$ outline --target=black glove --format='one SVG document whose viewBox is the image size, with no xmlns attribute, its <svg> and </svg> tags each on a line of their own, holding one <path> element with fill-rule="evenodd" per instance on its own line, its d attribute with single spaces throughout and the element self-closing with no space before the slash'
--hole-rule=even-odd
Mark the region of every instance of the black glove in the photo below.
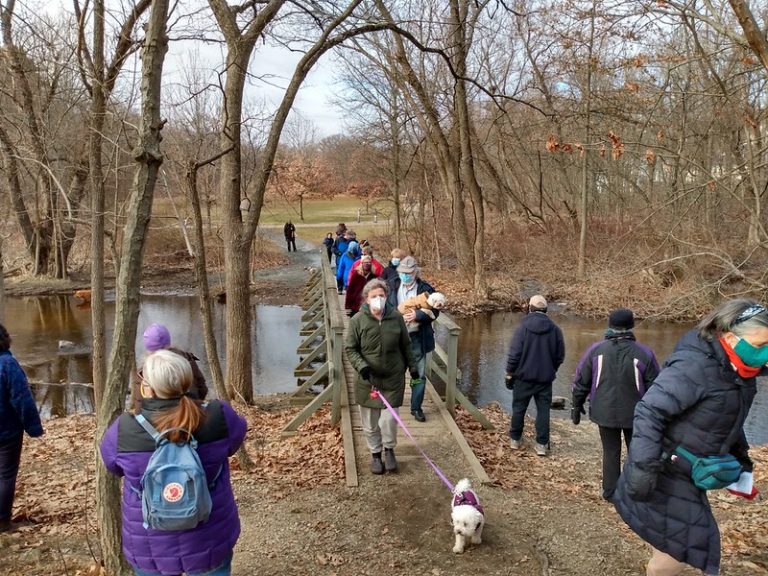
<svg viewBox="0 0 768 576">
<path fill-rule="evenodd" d="M 417 370 L 411 370 L 409 373 L 412 380 L 415 380 L 420 379 L 420 376 Z"/>
<path fill-rule="evenodd" d="M 360 370 L 360 374 L 362 378 L 366 381 L 370 381 L 371 375 L 371 370 L 369 366 L 365 366 Z"/>
<path fill-rule="evenodd" d="M 505 387 L 509 390 L 514 390 L 515 378 L 514 374 L 507 373 L 505 376 Z"/>
<path fill-rule="evenodd" d="M 571 419 L 574 425 L 578 425 L 581 420 L 581 415 L 586 413 L 583 406 L 579 406 L 573 405 L 571 409 Z"/>
<path fill-rule="evenodd" d="M 627 493 L 631 499 L 640 502 L 648 501 L 655 490 L 657 484 L 658 474 L 662 466 L 661 462 L 632 462 L 625 468 L 626 480 L 626 487 Z"/>
</svg>

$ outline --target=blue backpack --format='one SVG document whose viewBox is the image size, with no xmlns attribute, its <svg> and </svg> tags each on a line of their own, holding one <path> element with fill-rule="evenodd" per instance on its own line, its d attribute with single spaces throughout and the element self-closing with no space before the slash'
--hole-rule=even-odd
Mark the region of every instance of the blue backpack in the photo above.
<svg viewBox="0 0 768 576">
<path fill-rule="evenodd" d="M 141 490 L 132 487 L 142 500 L 143 528 L 166 531 L 177 531 L 195 528 L 199 524 L 208 520 L 212 507 L 211 491 L 221 472 L 221 468 L 212 482 L 208 484 L 205 472 L 197 452 L 197 440 L 187 431 L 180 428 L 172 428 L 159 433 L 144 416 L 140 414 L 135 419 L 154 439 L 156 446 L 141 480 Z M 182 431 L 188 435 L 188 441 L 176 443 L 168 440 L 166 436 L 173 431 Z"/>
</svg>

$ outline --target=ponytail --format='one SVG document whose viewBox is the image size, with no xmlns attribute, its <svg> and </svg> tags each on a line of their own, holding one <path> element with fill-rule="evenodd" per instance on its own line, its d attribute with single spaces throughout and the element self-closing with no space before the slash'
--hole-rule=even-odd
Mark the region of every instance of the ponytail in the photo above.
<svg viewBox="0 0 768 576">
<path fill-rule="evenodd" d="M 160 432 L 174 428 L 181 428 L 192 434 L 200 427 L 205 417 L 204 411 L 199 403 L 184 395 L 180 399 L 176 407 L 164 411 L 157 416 L 153 418 L 153 423 L 156 429 Z M 188 440 L 185 433 L 179 430 L 175 430 L 166 437 L 172 442 L 182 442 Z"/>
</svg>

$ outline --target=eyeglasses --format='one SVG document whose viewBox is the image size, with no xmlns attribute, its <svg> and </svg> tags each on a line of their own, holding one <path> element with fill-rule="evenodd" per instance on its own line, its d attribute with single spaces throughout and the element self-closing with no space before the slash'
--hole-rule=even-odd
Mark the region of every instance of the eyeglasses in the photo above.
<svg viewBox="0 0 768 576">
<path fill-rule="evenodd" d="M 767 311 L 764 306 L 757 304 L 748 307 L 740 313 L 738 317 L 734 320 L 731 326 L 735 326 L 749 320 L 758 315 Z"/>
</svg>

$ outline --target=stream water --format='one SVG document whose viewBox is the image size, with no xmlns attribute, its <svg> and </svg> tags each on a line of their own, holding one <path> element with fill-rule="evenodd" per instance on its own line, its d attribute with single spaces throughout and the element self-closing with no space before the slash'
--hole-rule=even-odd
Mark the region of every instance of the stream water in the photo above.
<svg viewBox="0 0 768 576">
<path fill-rule="evenodd" d="M 5 322 L 13 340 L 12 349 L 34 383 L 34 391 L 42 413 L 45 418 L 93 410 L 92 387 L 85 385 L 91 381 L 89 352 L 91 340 L 90 309 L 78 307 L 70 296 L 10 298 L 6 299 Z M 511 406 L 511 394 L 503 385 L 507 348 L 515 327 L 520 321 L 520 313 L 496 312 L 456 321 L 462 328 L 459 346 L 459 367 L 462 373 L 461 388 L 472 402 L 481 406 L 496 401 L 507 411 Z M 292 372 L 299 359 L 295 352 L 298 345 L 301 310 L 294 306 L 271 306 L 257 305 L 254 310 L 254 325 L 252 333 L 254 394 L 293 392 L 297 382 Z M 191 351 L 199 357 L 201 370 L 209 377 L 197 300 L 194 296 L 142 296 L 136 353 L 138 359 L 144 354 L 141 337 L 144 328 L 154 322 L 165 324 L 171 332 L 174 346 Z M 570 382 L 580 356 L 590 343 L 602 338 L 605 323 L 587 319 L 552 315 L 565 334 L 566 358 L 555 383 L 555 394 L 570 398 Z M 652 347 L 661 363 L 690 325 L 640 322 L 635 330 L 638 340 Z M 747 422 L 747 435 L 755 443 L 768 443 L 768 393 L 766 382 L 760 381 L 759 391 Z M 224 355 L 224 306 L 216 305 L 214 309 L 215 330 L 222 360 Z M 113 324 L 114 308 L 110 303 L 107 310 L 107 327 Z M 74 344 L 60 351 L 59 340 Z M 567 417 L 567 412 L 553 412 L 554 417 Z"/>
</svg>

